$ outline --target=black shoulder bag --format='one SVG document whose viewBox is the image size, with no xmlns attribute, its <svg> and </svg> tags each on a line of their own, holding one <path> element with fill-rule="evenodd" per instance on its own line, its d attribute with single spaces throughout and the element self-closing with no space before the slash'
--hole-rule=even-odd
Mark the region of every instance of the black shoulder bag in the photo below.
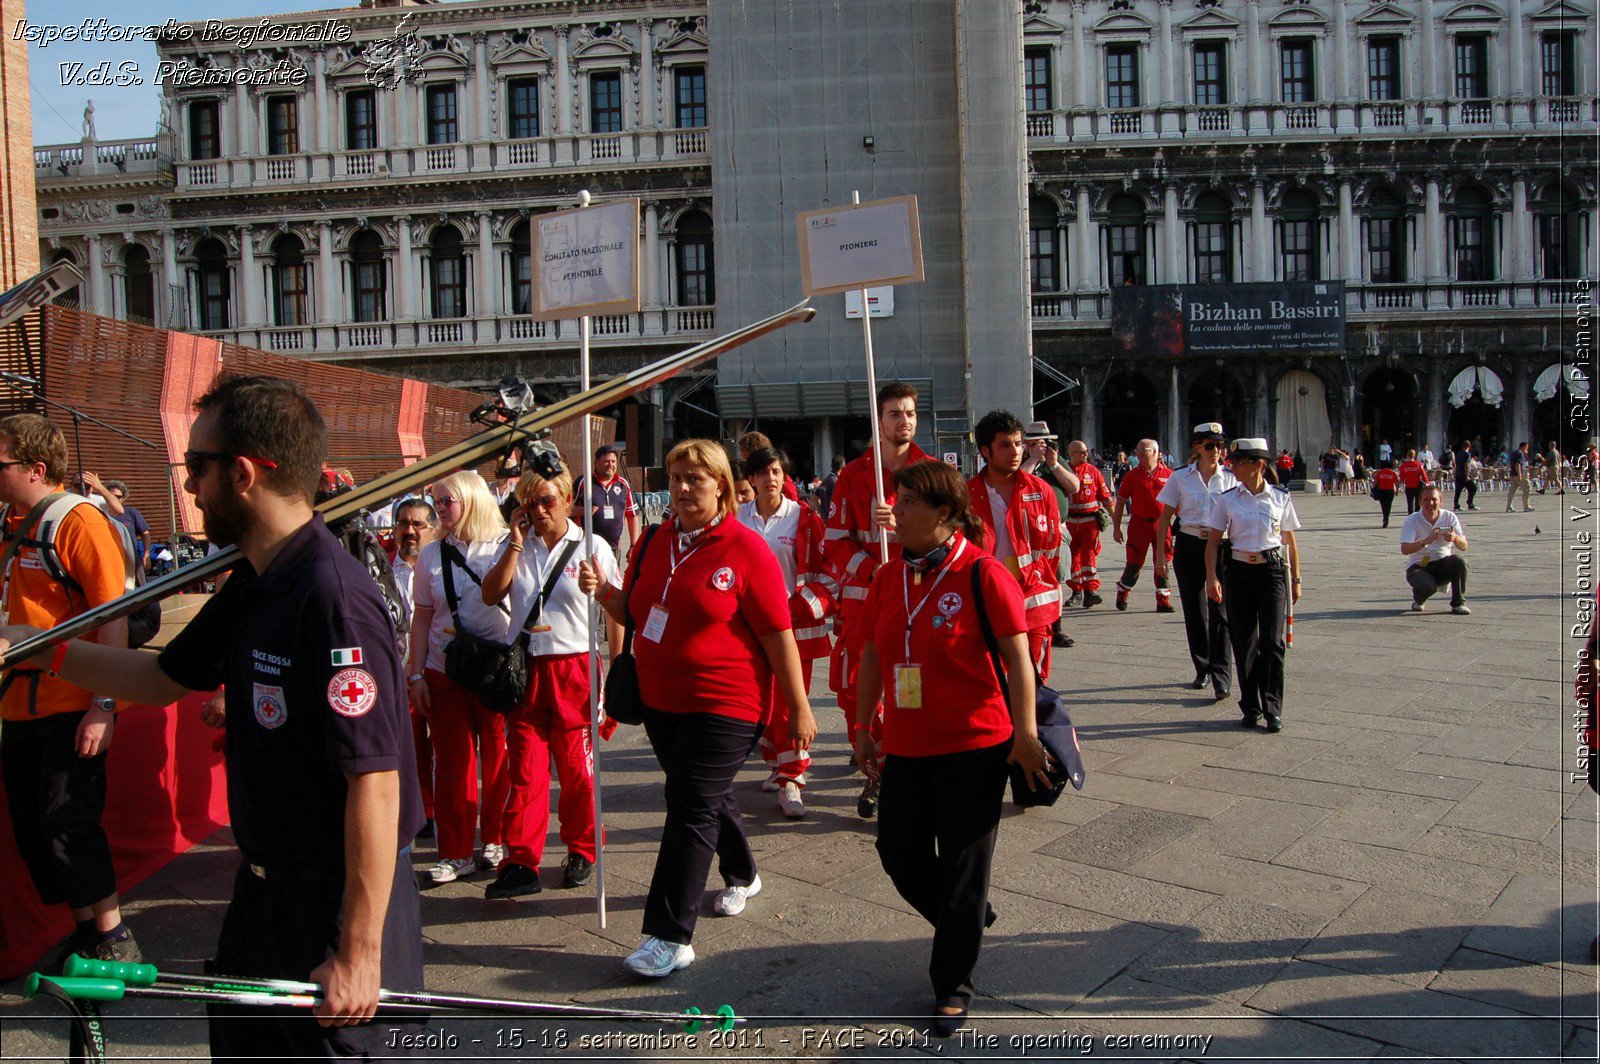
<svg viewBox="0 0 1600 1064">
<path fill-rule="evenodd" d="M 635 626 L 628 608 L 628 601 L 652 539 L 661 524 L 651 526 L 645 531 L 637 557 L 624 582 L 624 642 L 620 654 L 612 660 L 604 684 L 605 708 L 606 715 L 621 724 L 636 725 L 643 723 L 643 703 L 640 695 L 637 666 L 632 647 Z"/>
<path fill-rule="evenodd" d="M 1030 788 L 1019 764 L 1009 766 L 1013 803 L 1020 807 L 1053 806 L 1069 781 L 1078 789 L 1083 789 L 1085 775 L 1075 730 L 1059 692 L 1043 683 L 1036 671 L 1036 725 L 1040 739 L 1052 759 L 1047 767 L 1051 782 L 1050 787 Z M 982 556 L 972 567 L 972 591 L 980 626 L 996 678 L 1009 706 L 1010 700 L 1008 683 L 995 632 L 988 616 L 981 586 L 980 569 Z"/>
<path fill-rule="evenodd" d="M 453 571 L 459 565 L 477 586 L 482 582 L 466 563 L 466 559 L 453 544 L 445 543 L 441 547 L 442 573 L 447 602 L 455 624 L 456 632 L 445 648 L 445 673 L 453 682 L 474 690 L 484 707 L 503 714 L 515 708 L 525 691 L 527 681 L 525 655 L 519 640 L 506 644 L 476 636 L 466 630 L 459 615 L 459 600 L 456 592 Z"/>
</svg>

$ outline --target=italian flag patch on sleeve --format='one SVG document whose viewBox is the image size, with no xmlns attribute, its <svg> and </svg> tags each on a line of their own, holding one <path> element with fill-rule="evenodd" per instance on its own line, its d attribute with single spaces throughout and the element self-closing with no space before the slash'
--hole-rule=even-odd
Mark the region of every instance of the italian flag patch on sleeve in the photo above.
<svg viewBox="0 0 1600 1064">
<path fill-rule="evenodd" d="M 363 664 L 363 654 L 360 646 L 351 648 L 335 649 L 331 651 L 331 664 L 335 667 L 346 667 Z"/>
</svg>

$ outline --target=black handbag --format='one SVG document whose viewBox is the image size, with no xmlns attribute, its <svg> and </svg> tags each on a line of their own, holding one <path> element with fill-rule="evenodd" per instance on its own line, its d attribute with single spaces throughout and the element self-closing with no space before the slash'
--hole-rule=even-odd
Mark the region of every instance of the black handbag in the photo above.
<svg viewBox="0 0 1600 1064">
<path fill-rule="evenodd" d="M 452 681 L 474 691 L 485 708 L 503 713 L 513 710 L 526 692 L 527 680 L 525 654 L 519 641 L 506 644 L 473 635 L 465 630 L 459 614 L 453 571 L 459 565 L 478 586 L 481 582 L 468 566 L 465 559 L 453 544 L 446 543 L 441 546 L 442 573 L 447 602 L 455 624 L 455 635 L 445 648 L 445 674 Z"/>
<path fill-rule="evenodd" d="M 652 538 L 661 525 L 651 525 L 645 532 L 637 556 L 624 584 L 624 638 L 622 650 L 611 662 L 604 682 L 605 710 L 607 716 L 621 724 L 642 725 L 644 704 L 641 698 L 636 660 L 632 648 L 635 624 L 628 609 L 628 600 Z"/>
<path fill-rule="evenodd" d="M 1040 740 L 1051 757 L 1046 767 L 1051 781 L 1048 787 L 1030 787 L 1020 765 L 1009 765 L 1009 772 L 1013 803 L 1020 807 L 1053 806 L 1069 781 L 1077 789 L 1082 790 L 1086 776 L 1075 729 L 1059 692 L 1043 684 L 1036 674 L 1036 725 Z M 972 567 L 972 590 L 981 629 L 997 680 L 1009 704 L 1009 688 L 996 636 L 986 610 L 980 580 L 980 562 Z"/>
</svg>

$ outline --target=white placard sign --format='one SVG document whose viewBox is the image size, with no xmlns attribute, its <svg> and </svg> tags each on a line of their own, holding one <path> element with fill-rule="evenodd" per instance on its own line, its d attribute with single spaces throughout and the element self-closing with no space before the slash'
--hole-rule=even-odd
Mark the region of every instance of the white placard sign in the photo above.
<svg viewBox="0 0 1600 1064">
<path fill-rule="evenodd" d="M 894 317 L 894 288 L 890 286 L 881 286 L 867 289 L 867 296 L 871 317 L 875 318 Z M 855 320 L 861 317 L 860 290 L 852 289 L 845 292 L 845 316 L 847 320 Z"/>
<path fill-rule="evenodd" d="M 631 198 L 534 216 L 532 224 L 534 320 L 573 319 L 589 315 L 627 313 L 639 309 L 639 199 Z"/>
<path fill-rule="evenodd" d="M 804 294 L 815 296 L 869 287 L 917 282 L 924 280 L 917 201 L 914 195 L 800 213 L 798 220 Z"/>
</svg>

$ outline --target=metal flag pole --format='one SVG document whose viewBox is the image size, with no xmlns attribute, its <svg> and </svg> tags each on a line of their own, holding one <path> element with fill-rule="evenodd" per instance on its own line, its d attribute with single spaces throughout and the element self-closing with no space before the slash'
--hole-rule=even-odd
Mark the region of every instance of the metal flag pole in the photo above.
<svg viewBox="0 0 1600 1064">
<path fill-rule="evenodd" d="M 588 674 L 589 686 L 590 761 L 592 766 L 595 843 L 595 873 L 597 913 L 600 929 L 607 929 L 607 915 L 605 885 L 601 777 L 599 751 L 599 691 L 601 675 L 597 632 L 596 599 L 589 596 L 586 607 L 589 642 Z M 581 427 L 585 492 L 583 521 L 584 529 L 584 558 L 592 568 L 594 561 L 592 550 L 595 488 L 593 470 L 592 417 L 585 413 Z M 580 390 L 586 393 L 590 388 L 591 359 L 590 352 L 590 315 L 580 316 Z M 592 196 L 586 189 L 578 193 L 579 207 L 589 207 Z"/>
<path fill-rule="evenodd" d="M 878 389 L 876 377 L 868 295 L 868 288 L 862 287 L 859 291 L 861 306 L 864 344 L 868 379 L 869 401 L 873 408 L 872 418 L 874 442 L 872 448 L 874 475 L 874 494 L 877 505 L 882 506 L 886 502 L 883 489 L 882 442 L 878 424 L 880 418 L 876 400 Z M 878 532 L 880 563 L 887 563 L 889 559 L 887 530 L 879 528 Z M 860 204 L 859 191 L 852 191 L 852 204 Z M 874 512 L 874 525 L 877 520 Z"/>
</svg>

